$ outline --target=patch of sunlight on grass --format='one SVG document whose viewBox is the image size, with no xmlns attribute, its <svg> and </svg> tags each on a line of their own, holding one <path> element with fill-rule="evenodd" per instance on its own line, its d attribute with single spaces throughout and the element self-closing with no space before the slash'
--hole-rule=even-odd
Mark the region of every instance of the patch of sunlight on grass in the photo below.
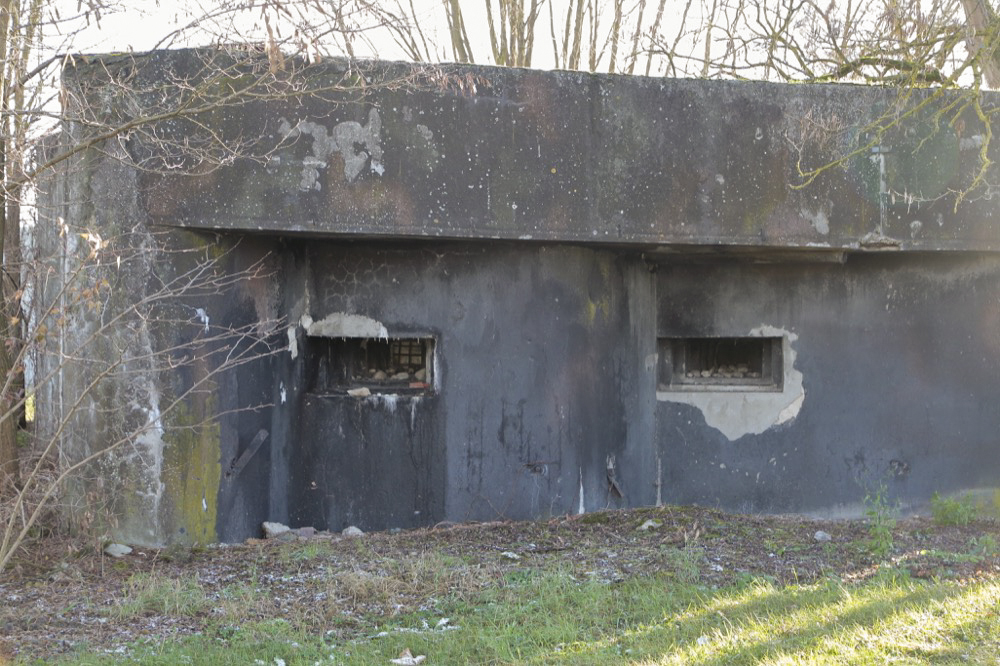
<svg viewBox="0 0 1000 666">
<path fill-rule="evenodd" d="M 638 662 L 647 666 L 673 664 L 808 664 L 825 663 L 848 664 L 871 663 L 998 663 L 996 655 L 1000 653 L 1000 582 L 977 583 L 964 587 L 954 584 L 927 584 L 902 581 L 836 589 L 829 585 L 790 587 L 767 596 L 725 593 L 725 603 L 709 605 L 726 608 L 728 612 L 716 611 L 717 618 L 703 610 L 676 617 L 671 626 L 654 627 L 642 640 L 654 644 L 665 640 L 657 634 L 673 630 L 676 644 L 661 651 L 655 659 Z"/>
<path fill-rule="evenodd" d="M 993 582 L 964 587 L 951 586 L 955 591 L 954 596 L 940 597 L 937 585 L 925 594 L 909 597 L 897 611 L 876 619 L 870 628 L 852 634 L 844 630 L 829 638 L 833 646 L 845 657 L 862 656 L 868 653 L 883 653 L 888 657 L 927 659 L 945 658 L 955 652 L 956 643 L 969 644 L 974 648 L 989 647 L 981 643 L 993 639 L 993 654 L 1000 654 L 1000 622 L 997 617 L 1000 606 L 1000 584 Z"/>
</svg>

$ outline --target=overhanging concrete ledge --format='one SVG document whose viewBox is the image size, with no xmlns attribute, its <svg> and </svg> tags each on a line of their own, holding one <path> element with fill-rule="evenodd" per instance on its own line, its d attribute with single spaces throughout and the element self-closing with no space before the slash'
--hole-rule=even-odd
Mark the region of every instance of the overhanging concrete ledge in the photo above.
<svg viewBox="0 0 1000 666">
<path fill-rule="evenodd" d="M 152 222 L 195 229 L 372 238 L 500 239 L 647 246 L 703 246 L 829 250 L 1000 250 L 1000 234 L 994 233 L 994 205 L 987 185 L 973 188 L 956 208 L 956 193 L 971 187 L 985 133 L 977 118 L 936 115 L 935 110 L 960 92 L 911 91 L 906 105 L 895 90 L 851 85 L 793 85 L 648 78 L 479 67 L 448 67 L 441 85 L 422 84 L 415 65 L 373 65 L 366 93 L 351 91 L 283 99 L 279 96 L 211 112 L 198 120 L 223 141 L 238 145 L 253 137 L 256 158 L 239 158 L 224 166 L 181 175 L 151 171 L 142 176 L 142 202 Z M 207 52 L 192 50 L 134 56 L 128 75 L 151 81 L 168 79 L 178 71 L 197 71 Z M 92 97 L 113 81 L 116 71 L 98 58 L 68 71 L 65 79 Z M 341 62 L 307 67 L 300 76 L 337 83 L 346 76 Z M 897 126 L 888 119 L 904 115 L 917 98 L 942 97 Z M 158 147 L 142 137 L 131 138 L 130 151 L 154 160 Z M 176 121 L 156 135 L 198 136 L 198 128 Z M 801 170 L 835 164 L 803 189 Z M 378 78 L 406 77 L 414 84 L 380 88 Z M 997 96 L 987 93 L 984 105 L 996 105 Z M 137 95 L 135 108 L 153 103 Z"/>
</svg>

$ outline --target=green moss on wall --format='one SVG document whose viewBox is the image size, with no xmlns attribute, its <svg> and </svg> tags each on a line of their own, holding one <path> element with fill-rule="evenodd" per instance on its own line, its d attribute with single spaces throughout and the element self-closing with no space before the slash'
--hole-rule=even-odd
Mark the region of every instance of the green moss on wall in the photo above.
<svg viewBox="0 0 1000 666">
<path fill-rule="evenodd" d="M 209 397 L 195 397 L 193 406 L 181 405 L 172 413 L 172 425 L 165 437 L 164 468 L 165 499 L 169 513 L 170 541 L 190 543 L 210 543 L 217 540 L 216 524 L 218 491 L 221 475 L 220 426 L 213 418 L 215 400 L 208 391 Z"/>
<path fill-rule="evenodd" d="M 608 322 L 611 316 L 612 308 L 611 298 L 615 287 L 611 284 L 612 276 L 611 259 L 604 256 L 598 266 L 598 270 L 592 270 L 588 283 L 588 296 L 585 302 L 585 322 L 588 327 L 593 327 L 597 321 L 598 314 L 601 314 L 601 322 Z"/>
</svg>

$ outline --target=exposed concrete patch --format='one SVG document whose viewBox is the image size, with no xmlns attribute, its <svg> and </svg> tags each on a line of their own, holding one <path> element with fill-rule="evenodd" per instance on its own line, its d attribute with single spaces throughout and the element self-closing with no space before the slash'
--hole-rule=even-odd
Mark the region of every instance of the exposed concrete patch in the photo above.
<svg viewBox="0 0 1000 666">
<path fill-rule="evenodd" d="M 434 136 L 432 131 L 426 126 L 419 123 L 416 127 L 417 133 L 429 143 L 433 141 Z"/>
<path fill-rule="evenodd" d="M 136 524 L 145 524 L 144 534 L 129 534 L 133 543 L 156 544 L 163 541 L 156 522 L 143 520 L 148 516 L 159 516 L 161 504 L 166 487 L 162 480 L 164 466 L 165 430 L 160 407 L 160 395 L 156 384 L 150 379 L 144 387 L 148 405 L 133 403 L 132 408 L 146 416 L 146 422 L 135 438 L 135 450 L 139 460 L 132 459 L 136 463 L 137 486 L 135 492 L 145 502 L 143 515 L 134 516 Z M 149 350 L 147 331 L 143 330 L 141 337 Z"/>
<path fill-rule="evenodd" d="M 384 167 L 381 162 L 383 153 L 380 143 L 381 119 L 376 109 L 370 109 L 367 126 L 354 121 L 339 122 L 330 132 L 325 126 L 309 121 L 300 121 L 293 127 L 287 120 L 282 119 L 280 130 L 286 138 L 295 138 L 303 134 L 311 135 L 313 139 L 312 155 L 304 158 L 302 163 L 303 169 L 299 189 L 305 191 L 321 189 L 320 170 L 328 166 L 328 159 L 335 152 L 339 152 L 343 158 L 345 179 L 349 182 L 353 182 L 366 166 L 379 175 L 384 174 Z"/>
<path fill-rule="evenodd" d="M 804 401 L 804 390 L 795 400 L 780 412 L 774 425 L 779 425 L 792 420 L 796 417 Z"/>
<path fill-rule="evenodd" d="M 959 150 L 980 150 L 982 146 L 986 141 L 984 134 L 975 134 L 975 135 L 960 138 L 959 143 Z"/>
<path fill-rule="evenodd" d="M 756 337 L 783 337 L 784 376 L 782 392 L 684 391 L 657 391 L 657 400 L 692 405 L 701 410 L 708 425 L 722 432 L 729 440 L 733 441 L 745 435 L 762 433 L 772 427 L 795 420 L 804 402 L 805 392 L 802 382 L 803 374 L 794 367 L 796 355 L 793 345 L 798 336 L 784 329 L 763 325 L 750 331 L 748 335 Z"/>
<path fill-rule="evenodd" d="M 342 313 L 333 313 L 318 321 L 312 321 L 306 328 L 307 335 L 325 337 L 347 337 L 388 339 L 388 334 L 386 327 L 381 323 L 371 318 L 361 315 Z"/>
<path fill-rule="evenodd" d="M 810 223 L 816 231 L 823 235 L 829 235 L 829 219 L 825 211 L 821 209 L 814 212 L 804 208 L 800 212 Z"/>
<path fill-rule="evenodd" d="M 210 333 L 210 318 L 205 309 L 203 308 L 195 308 L 196 316 L 204 325 L 204 331 L 206 335 Z"/>
</svg>

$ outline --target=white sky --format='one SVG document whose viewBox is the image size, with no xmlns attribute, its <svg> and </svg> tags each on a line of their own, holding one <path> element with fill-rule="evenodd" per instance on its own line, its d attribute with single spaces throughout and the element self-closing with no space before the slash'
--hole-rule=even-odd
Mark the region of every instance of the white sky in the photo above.
<svg viewBox="0 0 1000 666">
<path fill-rule="evenodd" d="M 191 30 L 185 39 L 162 42 L 165 36 L 192 23 L 194 17 L 210 15 L 215 9 L 211 0 L 122 0 L 120 4 L 102 16 L 99 27 L 93 20 L 88 28 L 75 37 L 71 48 L 53 46 L 59 50 L 86 53 L 147 50 L 159 46 L 201 46 L 215 42 L 221 33 L 228 41 L 262 40 L 265 35 L 260 7 L 241 12 L 235 28 L 225 25 L 210 25 L 208 30 Z M 443 52 L 448 37 L 442 0 L 412 0 L 412 6 L 428 41 L 439 44 L 437 51 L 441 60 L 447 60 L 450 53 Z M 484 0 L 462 0 L 462 9 L 476 61 L 482 63 L 491 62 L 488 32 Z M 558 23 L 564 4 L 563 0 L 550 0 L 542 3 L 543 10 L 538 21 L 532 67 L 551 68 L 554 64 L 550 31 L 548 4 L 552 3 Z M 394 60 L 405 59 L 405 54 L 386 32 L 370 33 L 375 45 L 373 50 L 356 41 L 355 48 L 358 56 Z M 678 3 L 669 2 L 661 25 L 666 28 L 677 19 Z M 604 4 L 597 0 L 602 12 L 601 33 L 610 31 L 610 17 L 604 17 Z M 67 6 L 63 16 L 73 14 L 78 0 L 55 0 Z M 291 36 L 292 30 L 285 24 L 278 27 L 283 38 Z M 647 8 L 644 23 L 652 23 L 652 8 Z M 626 10 L 633 7 L 639 0 L 626 0 Z M 409 10 L 411 0 L 401 0 Z M 630 28 L 621 35 L 630 38 Z M 276 15 L 272 9 L 269 14 L 274 22 Z M 651 7 L 655 6 L 655 0 L 646 2 Z M 231 13 L 224 20 L 233 19 Z"/>
<path fill-rule="evenodd" d="M 267 34 L 260 2 L 273 3 L 266 11 L 279 42 L 295 37 L 295 22 L 312 24 L 313 31 L 323 22 L 315 20 L 315 6 L 329 8 L 341 2 L 370 3 L 392 8 L 398 14 L 413 12 L 428 42 L 435 45 L 435 61 L 449 61 L 451 57 L 443 0 L 103 0 L 114 4 L 98 25 L 94 20 L 67 44 L 50 34 L 48 52 L 100 53 L 182 46 L 205 46 L 220 42 L 237 43 L 266 41 Z M 765 66 L 764 42 L 768 40 L 777 14 L 789 0 L 760 0 L 744 5 L 733 0 L 667 0 L 659 29 L 663 41 L 679 53 L 673 75 L 702 76 L 700 61 L 707 43 L 711 45 L 713 61 L 737 44 L 731 64 L 745 65 L 747 58 L 760 61 L 738 73 L 749 78 L 781 78 Z M 549 16 L 552 11 L 561 34 L 569 0 L 541 0 L 541 12 L 536 27 L 532 66 L 545 69 L 555 66 Z M 490 1 L 495 8 L 497 0 L 460 0 L 476 63 L 492 63 L 485 4 Z M 834 29 L 848 19 L 852 3 L 828 3 L 824 0 L 806 12 L 797 2 L 795 31 Z M 356 56 L 401 61 L 408 58 L 386 29 L 367 30 L 353 42 Z M 648 36 L 659 0 L 624 0 L 625 16 L 620 34 L 619 69 L 623 53 L 630 51 L 639 6 L 645 6 L 642 35 Z M 880 7 L 898 0 L 863 0 L 863 15 L 846 34 L 868 41 L 883 36 L 878 30 Z M 925 12 L 939 12 L 939 18 L 926 24 L 941 25 L 940 17 L 961 22 L 964 18 L 960 0 L 915 0 Z M 756 40 L 739 51 L 740 39 L 728 40 L 721 25 L 714 25 L 706 42 L 712 22 L 702 19 L 718 9 L 716 24 L 726 24 L 726 17 L 739 16 L 737 34 L 750 31 Z M 606 44 L 611 31 L 612 0 L 594 0 L 598 9 L 598 45 Z M 326 33 L 324 55 L 344 55 L 342 35 L 332 29 Z M 827 72 L 831 65 L 819 65 L 816 71 L 795 71 L 795 54 L 785 52 L 794 79 Z M 63 17 L 75 14 L 80 0 L 45 0 L 61 7 Z M 654 59 L 651 75 L 666 75 L 664 58 Z M 221 1 L 244 9 L 219 15 L 217 2 Z M 645 73 L 647 59 L 642 55 L 637 61 L 635 73 Z M 606 52 L 597 70 L 607 70 L 608 56 Z M 922 17 L 914 16 L 911 25 L 921 25 Z M 737 7 L 751 8 L 741 14 L 734 14 Z M 184 36 L 167 38 L 179 30 Z M 954 57 L 965 57 L 960 48 Z M 801 22 L 813 19 L 812 27 Z"/>
</svg>

